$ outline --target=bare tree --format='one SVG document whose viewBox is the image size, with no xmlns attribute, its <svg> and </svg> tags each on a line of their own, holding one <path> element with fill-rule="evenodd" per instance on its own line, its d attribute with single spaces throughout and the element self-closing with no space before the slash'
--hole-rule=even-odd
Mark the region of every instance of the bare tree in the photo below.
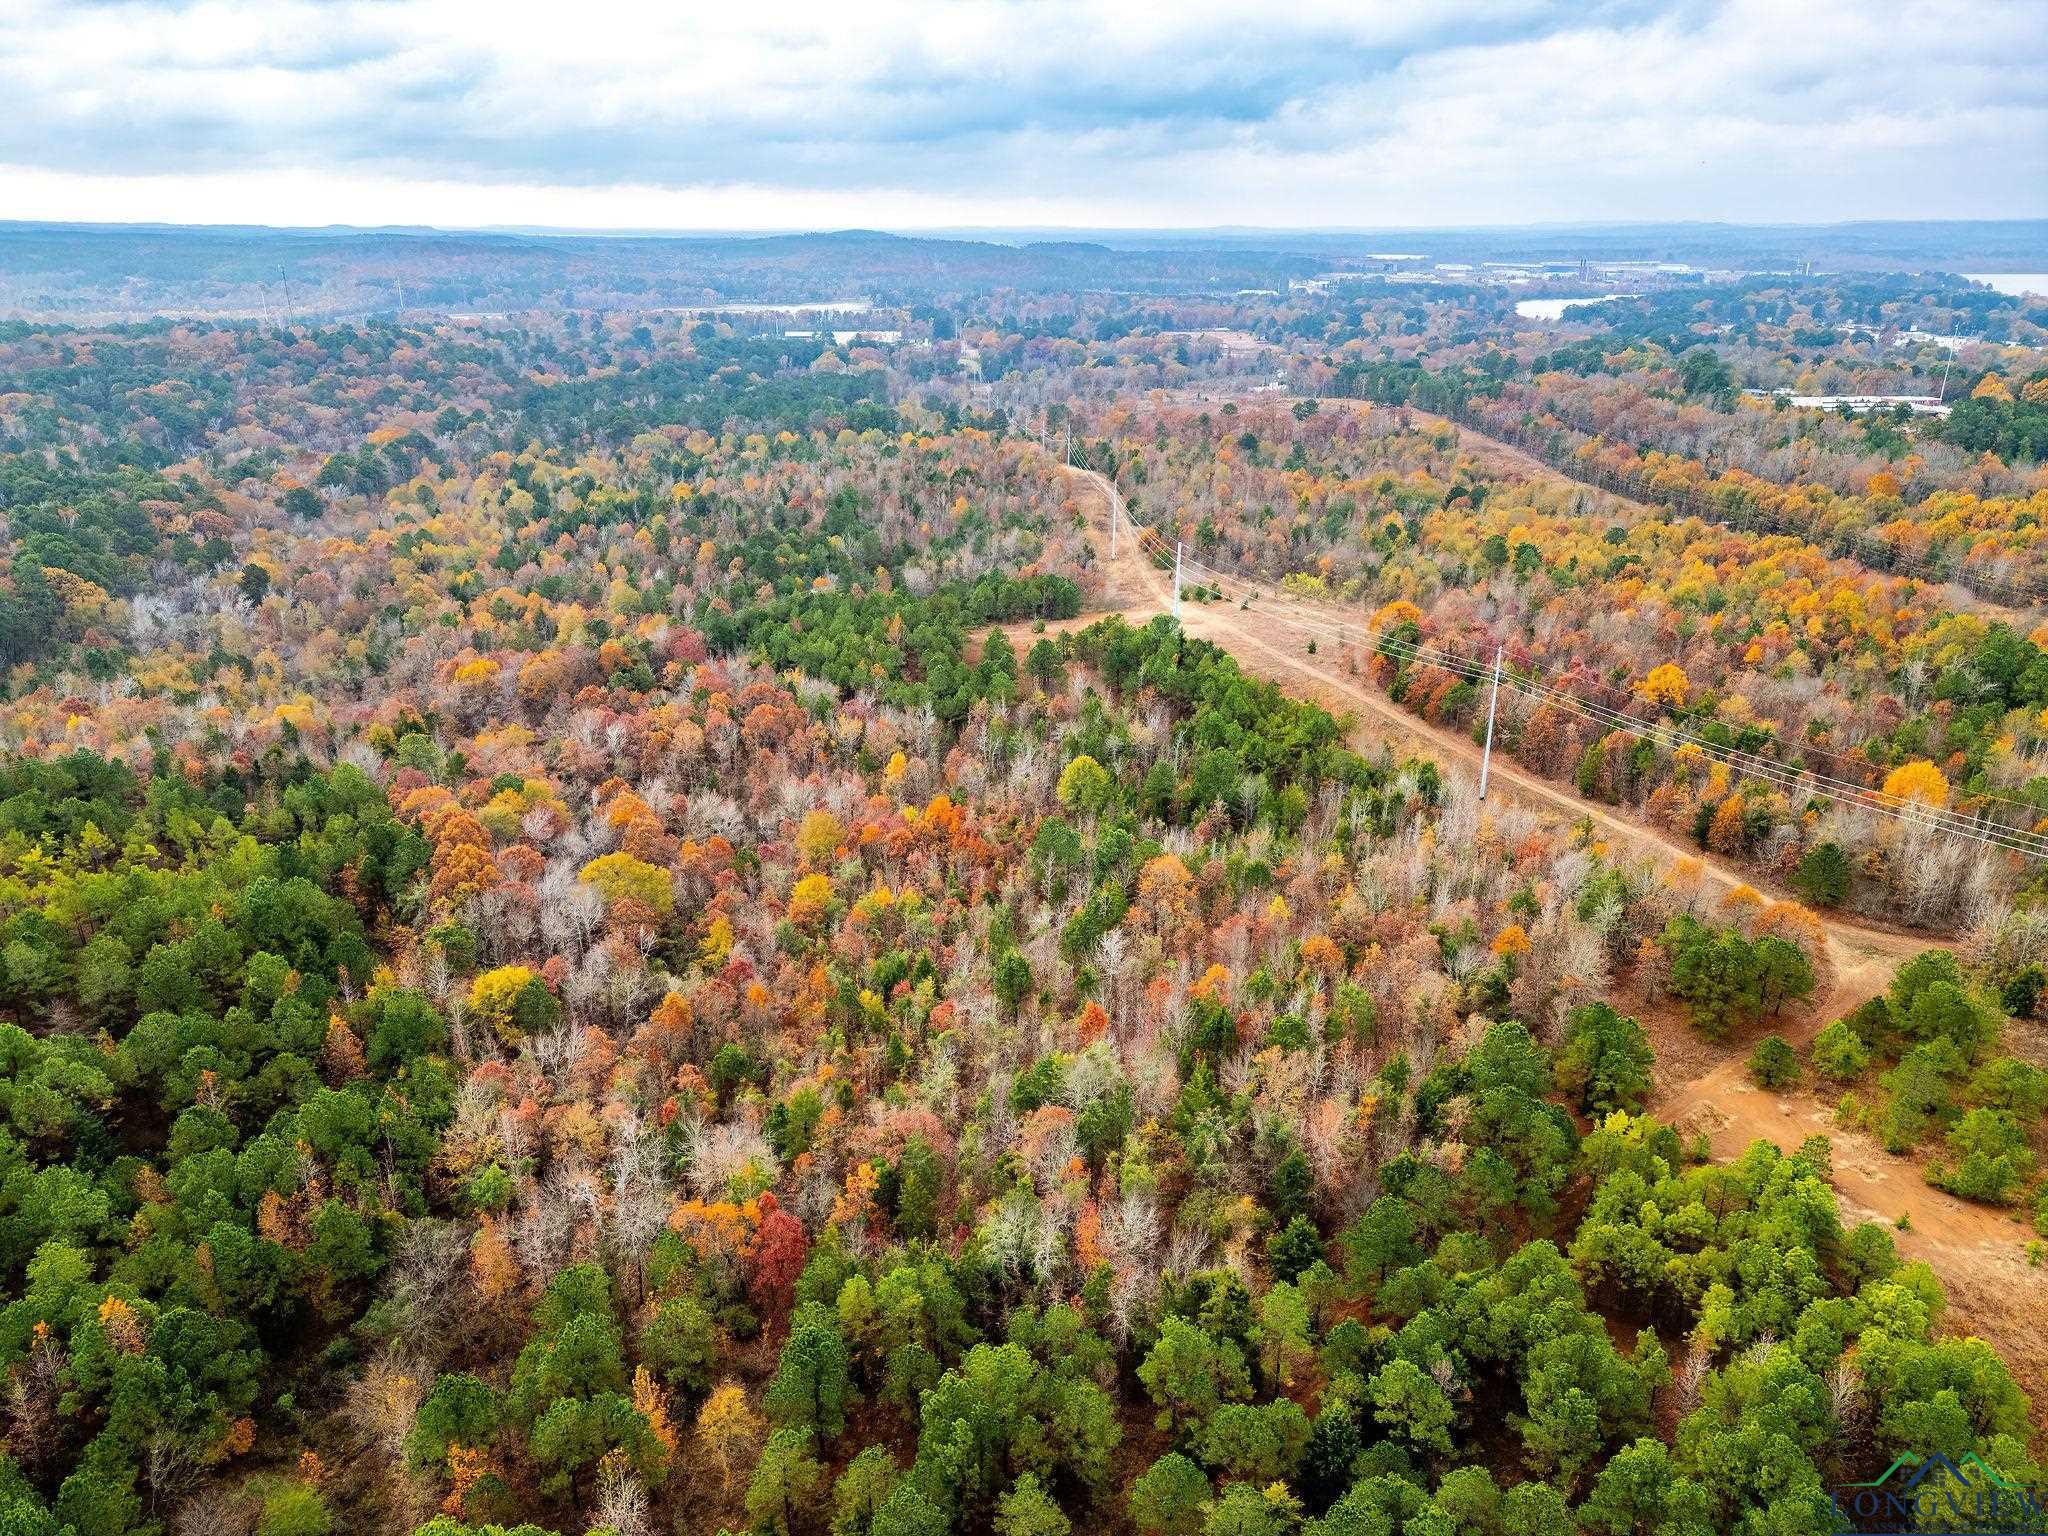
<svg viewBox="0 0 2048 1536">
<path fill-rule="evenodd" d="M 1682 1419 L 1698 1407 L 1704 1382 L 1711 1369 L 1711 1352 L 1703 1340 L 1694 1339 L 1673 1378 L 1672 1389 L 1678 1417 Z"/>
<path fill-rule="evenodd" d="M 608 1456 L 600 1462 L 594 1526 L 612 1530 L 619 1536 L 653 1536 L 654 1523 L 646 1491 L 619 1458 Z"/>
<path fill-rule="evenodd" d="M 1854 1359 L 1844 1356 L 1827 1371 L 1825 1378 L 1829 1390 L 1831 1410 L 1844 1439 L 1853 1441 L 1860 1436 L 1867 1406 L 1863 1380 Z"/>
<path fill-rule="evenodd" d="M 461 1331 L 458 1326 L 465 1313 L 468 1235 L 454 1223 L 423 1219 L 408 1224 L 400 1241 L 390 1276 L 390 1291 L 401 1318 L 401 1345 L 415 1358 L 425 1361 L 438 1360 L 454 1345 Z"/>
<path fill-rule="evenodd" d="M 606 1175 L 610 1190 L 610 1220 L 607 1228 L 608 1248 L 632 1276 L 636 1305 L 645 1301 L 645 1259 L 650 1246 L 662 1230 L 672 1202 L 670 1189 L 663 1173 L 659 1145 L 637 1133 L 619 1138 L 607 1166 Z"/>
</svg>

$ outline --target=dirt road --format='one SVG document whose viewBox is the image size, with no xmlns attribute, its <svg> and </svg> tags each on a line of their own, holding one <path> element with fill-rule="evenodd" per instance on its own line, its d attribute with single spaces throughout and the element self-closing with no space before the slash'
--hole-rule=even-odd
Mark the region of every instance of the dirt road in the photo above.
<svg viewBox="0 0 2048 1536">
<path fill-rule="evenodd" d="M 1949 1297 L 1948 1328 L 1990 1342 L 2034 1402 L 2036 1423 L 2048 1428 L 2048 1337 L 2039 1325 L 2048 1315 L 2048 1266 L 2029 1265 L 2026 1249 L 2034 1234 L 2018 1212 L 2009 1213 L 1956 1198 L 1926 1184 L 1919 1159 L 1893 1156 L 1871 1137 L 1837 1124 L 1830 1104 L 1803 1090 L 1773 1093 L 1750 1082 L 1740 1049 L 1700 1077 L 1662 1089 L 1649 1107 L 1688 1138 L 1704 1132 L 1716 1159 L 1734 1158 L 1760 1138 L 1791 1152 L 1811 1136 L 1827 1137 L 1832 1146 L 1833 1183 L 1844 1225 L 1873 1220 L 1890 1228 L 1903 1217 L 1908 1226 L 1892 1233 L 1902 1258 L 1927 1262 L 1943 1283 Z"/>
<path fill-rule="evenodd" d="M 1312 637 L 1280 617 L 1229 604 L 1184 603 L 1182 621 L 1188 632 L 1232 652 L 1245 667 L 1341 713 L 1364 714 L 1376 724 L 1375 739 L 1413 743 L 1446 763 L 1459 764 L 1477 776 L 1483 751 L 1467 735 L 1418 719 L 1366 682 L 1347 676 L 1333 658 L 1307 651 Z M 1588 819 L 1612 837 L 1658 859 L 1696 859 L 1710 882 L 1724 890 L 1747 884 L 1790 898 L 1793 893 L 1772 887 L 1761 875 L 1726 863 L 1616 808 L 1587 802 L 1497 753 L 1493 756 L 1489 782 L 1546 811 L 1574 820 Z M 1106 558 L 1109 508 L 1118 495 L 1113 485 L 1098 472 L 1075 469 L 1068 472 L 1089 489 L 1089 519 L 1099 555 L 1105 562 L 1106 606 L 1136 621 L 1167 610 L 1171 602 L 1171 576 L 1144 559 L 1127 533 L 1120 541 L 1117 561 Z M 1854 969 L 1872 957 L 1895 961 L 1949 942 L 1830 916 L 1821 918 L 1837 970 Z M 1329 624 L 1358 626 L 1358 614 L 1333 607 L 1318 613 Z M 1316 605 L 1300 603 L 1293 609 L 1316 612 Z"/>
<path fill-rule="evenodd" d="M 2048 1411 L 2048 1341 L 2037 1324 L 2048 1312 L 2048 1269 L 2026 1263 L 2027 1229 L 2013 1217 L 1945 1195 L 1925 1183 L 1918 1161 L 1891 1156 L 1870 1139 L 1835 1125 L 1832 1105 L 1803 1090 L 1775 1094 L 1753 1086 L 1745 1070 L 1748 1040 L 1710 1045 L 1680 1021 L 1659 1033 L 1680 1048 L 1662 1050 L 1653 1111 L 1688 1134 L 1706 1132 L 1716 1157 L 1732 1157 L 1760 1138 L 1792 1151 L 1810 1135 L 1827 1136 L 1835 1147 L 1834 1181 L 1844 1220 L 1908 1221 L 1894 1236 L 1904 1257 L 1929 1262 L 1950 1292 L 1950 1325 L 1982 1336 L 1998 1350 L 2044 1413 Z M 1228 604 L 1185 603 L 1181 619 L 1186 631 L 1228 650 L 1246 670 L 1358 721 L 1359 745 L 1412 744 L 1440 761 L 1478 773 L 1481 751 L 1468 736 L 1416 719 L 1364 680 L 1346 675 L 1327 643 L 1308 653 L 1309 634 L 1273 615 Z M 1947 941 L 1822 915 L 1829 964 L 1819 996 L 1781 1031 L 1802 1045 L 1824 1024 L 1885 989 L 1901 960 Z M 1496 753 L 1490 771 L 1490 789 L 1569 820 L 1590 819 L 1609 838 L 1658 860 L 1692 859 L 1717 888 L 1769 884 L 1613 807 L 1588 803 Z M 1073 469 L 1105 580 L 1105 607 L 1136 623 L 1170 609 L 1172 578 L 1142 555 L 1125 522 L 1114 561 L 1108 556 L 1110 508 L 1122 506 L 1114 485 L 1097 472 Z M 1355 625 L 1358 616 L 1332 610 L 1329 620 Z M 1085 625 L 1100 614 L 1048 628 Z"/>
</svg>

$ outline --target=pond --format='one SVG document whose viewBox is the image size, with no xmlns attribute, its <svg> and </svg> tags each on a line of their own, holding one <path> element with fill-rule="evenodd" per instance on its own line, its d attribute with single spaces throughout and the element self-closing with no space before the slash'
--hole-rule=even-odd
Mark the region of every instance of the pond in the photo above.
<svg viewBox="0 0 2048 1536">
<path fill-rule="evenodd" d="M 1560 321 L 1568 307 L 1601 303 L 1609 300 L 1636 297 L 1632 294 L 1611 293 L 1596 297 L 1524 299 L 1514 305 L 1517 315 L 1523 318 L 1552 322 Z"/>
<path fill-rule="evenodd" d="M 2014 295 L 2048 296 L 2048 273 L 1996 273 L 1992 274 L 1962 274 L 1967 281 L 1983 284 L 2002 294 Z"/>
</svg>

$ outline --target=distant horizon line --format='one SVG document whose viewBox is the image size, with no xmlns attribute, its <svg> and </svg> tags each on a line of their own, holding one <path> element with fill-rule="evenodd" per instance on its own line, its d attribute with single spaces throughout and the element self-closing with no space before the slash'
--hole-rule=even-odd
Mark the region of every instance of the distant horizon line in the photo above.
<svg viewBox="0 0 2048 1536">
<path fill-rule="evenodd" d="M 1764 232 L 1839 231 L 1862 229 L 1949 229 L 1988 226 L 2013 229 L 2039 225 L 2048 231 L 2048 216 L 1917 219 L 1861 218 L 1822 221 L 1754 221 L 1723 219 L 1593 219 L 1492 223 L 1282 225 L 1224 223 L 1204 225 L 1142 224 L 1010 224 L 711 226 L 372 223 L 274 224 L 247 221 L 183 222 L 161 220 L 0 218 L 0 232 L 39 229 L 93 232 L 172 231 L 313 235 L 510 236 L 538 238 L 681 239 L 760 239 L 868 235 L 908 239 L 960 239 L 991 235 L 1070 236 L 1308 237 L 1333 238 L 1411 234 L 1475 235 L 1532 232 L 1620 232 L 1662 230 L 1723 230 Z"/>
</svg>

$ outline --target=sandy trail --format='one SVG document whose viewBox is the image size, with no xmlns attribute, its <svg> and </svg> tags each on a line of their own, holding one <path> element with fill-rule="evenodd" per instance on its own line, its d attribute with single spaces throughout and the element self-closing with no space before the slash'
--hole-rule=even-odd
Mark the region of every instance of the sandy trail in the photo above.
<svg viewBox="0 0 2048 1536">
<path fill-rule="evenodd" d="M 1466 735 L 1416 718 L 1362 679 L 1347 676 L 1333 660 L 1307 652 L 1311 636 L 1278 616 L 1223 603 L 1183 603 L 1182 623 L 1188 632 L 1231 651 L 1245 668 L 1338 711 L 1367 714 L 1380 726 L 1373 739 L 1413 743 L 1438 758 L 1478 773 L 1483 750 Z M 1588 819 L 1614 837 L 1658 858 L 1698 860 L 1707 879 L 1723 890 L 1747 884 L 1775 895 L 1797 899 L 1759 874 L 1722 861 L 1614 807 L 1588 802 L 1496 753 L 1490 771 L 1490 786 L 1505 786 L 1523 800 L 1573 820 Z M 1137 552 L 1135 540 L 1124 535 L 1114 564 L 1104 558 L 1107 607 L 1137 622 L 1171 607 L 1171 577 Z M 1871 956 L 1903 959 L 1931 947 L 1950 947 L 1949 940 L 1897 931 L 1840 917 L 1822 916 L 1836 969 L 1853 968 Z M 1099 551 L 1106 548 L 1108 509 L 1116 488 L 1100 473 L 1076 469 L 1069 473 L 1093 490 L 1088 518 Z M 1337 607 L 1296 602 L 1291 609 L 1316 613 L 1323 622 L 1364 631 L 1358 614 Z"/>
<path fill-rule="evenodd" d="M 2019 1215 L 1955 1198 L 1925 1183 L 1919 1159 L 1893 1156 L 1869 1136 L 1836 1124 L 1831 1106 L 1803 1089 L 1778 1094 L 1751 1083 L 1739 1052 L 1692 1080 L 1660 1089 L 1650 1110 L 1688 1136 L 1705 1132 L 1716 1160 L 1735 1157 L 1760 1138 L 1791 1152 L 1810 1136 L 1826 1137 L 1832 1144 L 1833 1182 L 1844 1225 L 1867 1220 L 1890 1226 L 1905 1217 L 1909 1228 L 1892 1232 L 1902 1258 L 1927 1262 L 1942 1281 L 1949 1297 L 1947 1325 L 1951 1331 L 1981 1337 L 1996 1350 L 2033 1401 L 2036 1427 L 2048 1432 L 2048 1336 L 2040 1326 L 2048 1314 L 2048 1266 L 2029 1265 L 2025 1250 L 2034 1233 Z"/>
<path fill-rule="evenodd" d="M 1751 1084 L 1745 1066 L 1750 1039 L 1710 1044 L 1676 1020 L 1663 1033 L 1682 1048 L 1658 1054 L 1666 1063 L 1650 1108 L 1689 1135 L 1705 1131 L 1717 1158 L 1733 1157 L 1759 1138 L 1791 1151 L 1811 1135 L 1827 1136 L 1834 1145 L 1834 1183 L 1845 1221 L 1909 1222 L 1894 1236 L 1904 1257 L 1929 1262 L 1949 1290 L 1949 1327 L 1984 1337 L 2004 1358 L 2036 1403 L 2036 1423 L 2048 1423 L 2048 1337 L 2039 1325 L 2048 1315 L 2048 1267 L 2029 1266 L 2024 1253 L 2030 1230 L 2012 1215 L 1956 1199 L 1925 1184 L 1918 1160 L 1891 1156 L 1869 1138 L 1834 1124 L 1833 1107 L 1803 1088 L 1779 1094 Z M 1412 745 L 1441 761 L 1477 773 L 1482 751 L 1468 736 L 1416 719 L 1364 680 L 1346 675 L 1334 657 L 1308 654 L 1309 635 L 1274 616 L 1228 603 L 1185 602 L 1181 619 L 1186 632 L 1226 648 L 1246 670 L 1360 722 L 1353 730 L 1361 746 Z M 1823 1025 L 1885 989 L 1898 963 L 1930 947 L 1952 948 L 1952 941 L 1822 914 L 1829 963 L 1818 995 L 1797 1017 L 1780 1022 L 1779 1030 L 1801 1046 Z M 1723 890 L 1745 884 L 1786 896 L 1757 874 L 1726 863 L 1615 808 L 1589 803 L 1495 753 L 1490 772 L 1490 794 L 1505 791 L 1523 802 L 1574 821 L 1588 818 L 1612 838 L 1659 860 L 1691 859 L 1701 864 L 1705 879 Z M 1106 608 L 1138 624 L 1171 606 L 1171 577 L 1141 554 L 1126 520 L 1114 561 L 1108 557 L 1110 508 L 1122 506 L 1114 485 L 1097 471 L 1069 469 L 1083 502 L 1104 578 Z M 1046 625 L 1047 632 L 1084 627 L 1103 614 Z M 1029 646 L 1032 626 L 1011 626 L 1013 645 Z M 1358 615 L 1331 608 L 1329 620 L 1357 627 Z"/>
</svg>

